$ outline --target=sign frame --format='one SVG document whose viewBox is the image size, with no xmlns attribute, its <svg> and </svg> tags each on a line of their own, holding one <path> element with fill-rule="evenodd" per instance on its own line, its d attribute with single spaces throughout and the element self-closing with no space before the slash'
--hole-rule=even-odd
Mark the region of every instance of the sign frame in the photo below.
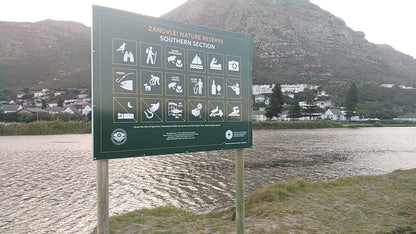
<svg viewBox="0 0 416 234">
<path fill-rule="evenodd" d="M 251 40 L 250 36 L 160 18 L 156 18 L 94 5 L 93 9 L 92 44 L 93 142 L 93 159 L 97 160 L 213 150 L 248 148 L 252 147 L 252 121 L 251 114 L 252 104 L 251 99 L 252 73 Z"/>
</svg>

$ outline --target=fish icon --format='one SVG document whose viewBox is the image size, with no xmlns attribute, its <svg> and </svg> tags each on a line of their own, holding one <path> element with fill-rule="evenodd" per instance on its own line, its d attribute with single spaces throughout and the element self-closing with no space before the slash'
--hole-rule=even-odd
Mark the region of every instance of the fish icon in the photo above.
<svg viewBox="0 0 416 234">
<path fill-rule="evenodd" d="M 133 80 L 130 79 L 126 79 L 129 75 L 134 75 L 134 73 L 131 73 L 117 72 L 117 74 L 123 74 L 123 76 L 116 79 L 115 81 L 120 84 L 120 88 L 125 89 L 123 90 L 133 91 L 134 87 L 133 86 Z M 126 80 L 124 80 L 125 78 Z"/>
<path fill-rule="evenodd" d="M 120 86 L 121 88 L 126 90 L 131 91 L 133 90 L 133 80 L 127 80 L 120 82 Z"/>
</svg>

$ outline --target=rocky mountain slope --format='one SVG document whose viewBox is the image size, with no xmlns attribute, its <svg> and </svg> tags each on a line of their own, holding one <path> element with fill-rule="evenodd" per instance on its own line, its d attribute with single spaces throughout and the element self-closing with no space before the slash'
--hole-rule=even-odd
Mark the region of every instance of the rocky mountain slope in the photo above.
<svg viewBox="0 0 416 234">
<path fill-rule="evenodd" d="M 62 81 L 76 85 L 85 86 L 90 84 L 90 33 L 91 29 L 79 23 L 47 20 L 35 23 L 24 23 L 0 22 L 0 86 L 5 87 L 26 87 L 34 84 L 56 80 Z"/>
<path fill-rule="evenodd" d="M 369 43 L 362 32 L 356 32 L 346 26 L 343 20 L 323 10 L 306 0 L 227 0 L 223 1 L 209 0 L 190 0 L 162 17 L 251 35 L 253 42 L 253 83 L 260 84 L 276 82 L 285 83 L 312 83 L 317 84 L 340 83 L 355 81 L 366 83 L 396 83 L 416 86 L 416 59 L 399 52 L 388 46 Z M 90 28 L 79 23 L 47 20 L 35 23 L 22 23 L 0 22 L 0 90 L 6 88 L 19 88 L 41 83 L 66 85 L 68 87 L 88 87 L 90 83 Z"/>
<path fill-rule="evenodd" d="M 307 0 L 228 0 L 224 1 L 208 0 L 190 0 L 162 17 L 178 20 L 194 24 L 204 25 L 219 29 L 252 35 L 253 45 L 253 83 L 288 82 L 342 83 L 353 80 L 369 83 L 391 83 L 416 84 L 416 59 L 401 53 L 386 45 L 376 45 L 368 42 L 363 32 L 357 32 L 347 27 L 343 20 L 321 9 Z"/>
</svg>

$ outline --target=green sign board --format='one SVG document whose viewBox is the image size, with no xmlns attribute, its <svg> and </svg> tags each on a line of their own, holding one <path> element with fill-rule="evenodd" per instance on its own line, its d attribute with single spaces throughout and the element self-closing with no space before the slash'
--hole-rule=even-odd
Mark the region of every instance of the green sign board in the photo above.
<svg viewBox="0 0 416 234">
<path fill-rule="evenodd" d="M 247 148 L 252 146 L 251 100 L 251 40 L 249 36 L 158 18 L 149 17 L 103 7 L 93 6 L 92 46 L 93 50 L 92 58 L 93 106 L 93 144 L 95 160 L 141 156 L 225 149 Z"/>
</svg>

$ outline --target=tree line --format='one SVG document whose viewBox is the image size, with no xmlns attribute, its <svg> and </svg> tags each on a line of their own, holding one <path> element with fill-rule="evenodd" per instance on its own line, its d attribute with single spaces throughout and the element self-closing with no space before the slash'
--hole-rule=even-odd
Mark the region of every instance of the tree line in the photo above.
<svg viewBox="0 0 416 234">
<path fill-rule="evenodd" d="M 308 117 L 311 119 L 314 113 L 318 113 L 322 111 L 320 108 L 315 105 L 315 93 L 311 90 L 307 90 L 304 92 L 303 99 L 305 100 L 306 104 L 305 108 L 301 108 L 299 104 L 299 100 L 295 98 L 291 101 L 289 110 L 289 114 L 291 118 L 295 118 Z M 266 108 L 266 117 L 269 119 L 278 118 L 284 109 L 283 106 L 285 102 L 285 99 L 281 91 L 281 85 L 277 83 L 273 88 L 272 93 L 270 97 L 270 101 Z M 345 102 L 346 114 L 348 121 L 356 112 L 356 110 L 359 99 L 358 98 L 358 91 L 357 87 L 354 82 L 348 89 L 345 98 Z"/>
</svg>

